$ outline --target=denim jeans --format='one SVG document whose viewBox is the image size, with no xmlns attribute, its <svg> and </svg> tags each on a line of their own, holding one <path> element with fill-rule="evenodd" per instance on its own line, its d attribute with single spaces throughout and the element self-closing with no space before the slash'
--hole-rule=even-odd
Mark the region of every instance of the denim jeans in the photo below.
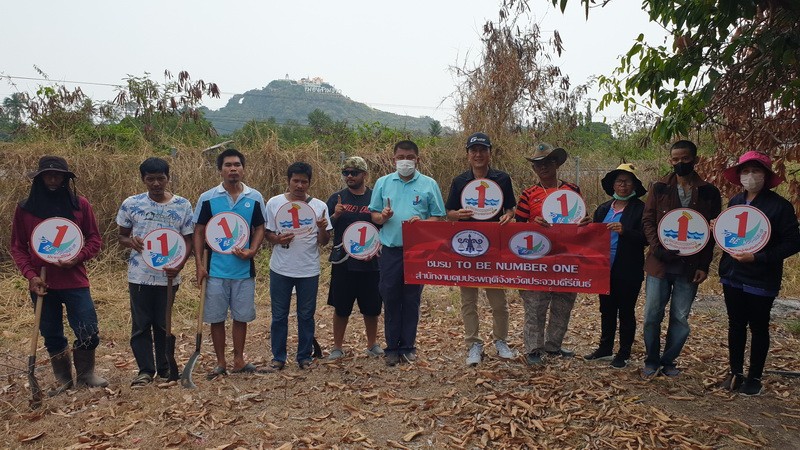
<svg viewBox="0 0 800 450">
<path fill-rule="evenodd" d="M 384 247 L 379 262 L 380 271 L 379 290 L 384 303 L 384 313 L 385 337 L 387 344 L 385 351 L 388 354 L 403 354 L 414 353 L 416 349 L 415 344 L 419 319 L 422 290 L 422 285 L 405 284 L 404 280 L 403 251 L 402 247 Z"/>
<path fill-rule="evenodd" d="M 665 279 L 647 276 L 646 281 L 646 295 L 643 330 L 646 353 L 645 366 L 651 368 L 657 368 L 661 366 L 675 366 L 675 360 L 679 355 L 690 333 L 688 317 L 699 286 L 684 276 L 676 276 L 668 275 Z M 663 354 L 660 353 L 660 342 L 661 326 L 665 313 L 666 306 L 671 300 L 666 340 Z"/>
<path fill-rule="evenodd" d="M 47 350 L 50 355 L 61 353 L 67 348 L 68 342 L 64 334 L 63 319 L 63 309 L 66 308 L 68 322 L 76 337 L 72 348 L 92 350 L 96 348 L 99 343 L 97 314 L 88 288 L 76 288 L 59 290 L 49 289 L 47 295 L 43 298 L 42 314 L 39 328 Z M 31 294 L 32 301 L 36 302 L 36 294 Z"/>
<path fill-rule="evenodd" d="M 129 283 L 131 314 L 131 332 L 130 345 L 138 366 L 139 373 L 146 373 L 152 376 L 158 373 L 162 374 L 168 372 L 169 368 L 166 356 L 166 326 L 167 286 L 158 286 Z M 173 292 L 177 292 L 179 285 L 173 285 Z"/>
<path fill-rule="evenodd" d="M 287 277 L 270 270 L 270 291 L 272 320 L 271 325 L 271 345 L 274 361 L 285 362 L 287 358 L 287 352 L 286 348 L 288 331 L 288 319 L 290 308 L 292 289 L 296 289 L 297 300 L 298 346 L 296 358 L 298 362 L 312 359 L 312 344 L 315 332 L 315 323 L 314 319 L 317 297 L 319 276 L 301 278 Z"/>
</svg>

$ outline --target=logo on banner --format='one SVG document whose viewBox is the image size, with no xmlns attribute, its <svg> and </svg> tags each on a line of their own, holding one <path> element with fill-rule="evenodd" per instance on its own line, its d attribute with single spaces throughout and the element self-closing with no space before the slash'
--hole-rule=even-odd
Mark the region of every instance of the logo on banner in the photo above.
<svg viewBox="0 0 800 450">
<path fill-rule="evenodd" d="M 43 260 L 49 262 L 54 262 L 64 260 L 71 260 L 79 253 L 83 246 L 83 235 L 79 227 L 73 222 L 67 219 L 59 217 L 53 217 L 43 221 L 34 228 L 30 240 L 31 245 L 35 253 Z"/>
<path fill-rule="evenodd" d="M 218 253 L 227 254 L 232 253 L 235 248 L 243 248 L 249 240 L 249 225 L 243 217 L 233 212 L 222 212 L 213 216 L 206 226 L 205 231 L 206 242 L 213 251 Z"/>
<path fill-rule="evenodd" d="M 454 252 L 462 256 L 471 257 L 481 256 L 487 252 L 489 247 L 489 239 L 483 234 L 474 230 L 464 230 L 455 234 L 451 240 L 451 246 Z"/>
<path fill-rule="evenodd" d="M 540 258 L 549 254 L 552 248 L 550 240 L 545 236 L 536 232 L 525 231 L 513 235 L 509 241 L 508 247 L 514 255 L 523 259 L 531 260 Z"/>
<path fill-rule="evenodd" d="M 585 202 L 579 194 L 571 190 L 561 189 L 551 193 L 547 196 L 542 204 L 542 214 L 545 221 L 555 224 L 571 224 L 578 223 L 586 214 L 586 209 Z"/>
<path fill-rule="evenodd" d="M 499 185 L 494 181 L 487 179 L 476 179 L 469 182 L 462 191 L 461 198 L 461 202 L 462 208 L 473 211 L 473 218 L 477 220 L 485 220 L 490 219 L 496 215 L 501 210 L 503 202 L 503 194 Z"/>
<path fill-rule="evenodd" d="M 681 256 L 686 256 L 695 254 L 701 251 L 708 241 L 710 236 L 708 223 L 704 217 L 698 212 L 694 210 L 686 208 L 678 208 L 667 213 L 660 221 L 658 227 L 658 236 L 661 243 L 664 247 L 670 250 L 678 250 Z"/>
<path fill-rule="evenodd" d="M 725 251 L 729 253 L 754 253 L 764 248 L 770 239 L 771 233 L 771 224 L 763 212 L 756 208 L 748 205 L 738 205 L 729 208 L 722 212 L 715 222 L 713 233 L 717 244 Z"/>
<path fill-rule="evenodd" d="M 184 239 L 182 235 L 174 229 L 166 228 L 159 228 L 147 234 L 143 239 L 144 245 L 142 256 L 146 264 L 151 268 L 156 270 L 160 270 L 172 268 L 179 266 L 186 256 L 187 252 L 187 247 Z"/>
<path fill-rule="evenodd" d="M 278 234 L 287 233 L 293 234 L 299 236 L 310 234 L 316 229 L 316 214 L 312 207 L 306 202 L 298 202 L 290 201 L 279 208 L 276 214 L 276 221 L 278 225 Z"/>
<path fill-rule="evenodd" d="M 379 232 L 377 228 L 371 223 L 364 221 L 357 221 L 348 226 L 345 230 L 342 236 L 345 252 L 356 259 L 365 260 L 375 255 L 379 251 L 381 244 L 378 236 Z"/>
</svg>

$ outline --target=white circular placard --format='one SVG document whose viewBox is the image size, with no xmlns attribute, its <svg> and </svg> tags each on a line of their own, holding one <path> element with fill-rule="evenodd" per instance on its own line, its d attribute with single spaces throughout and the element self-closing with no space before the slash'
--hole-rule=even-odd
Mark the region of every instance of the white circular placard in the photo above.
<svg viewBox="0 0 800 450">
<path fill-rule="evenodd" d="M 530 260 L 537 259 L 547 255 L 551 251 L 552 247 L 550 240 L 545 236 L 537 232 L 527 231 L 523 231 L 512 236 L 508 243 L 508 249 L 516 256 L 523 259 Z"/>
<path fill-rule="evenodd" d="M 741 253 L 755 253 L 766 247 L 771 235 L 771 224 L 765 214 L 757 208 L 747 205 L 737 205 L 729 208 L 722 212 L 715 221 L 713 232 L 717 245 L 724 251 L 732 254 Z"/>
<path fill-rule="evenodd" d="M 710 238 L 710 232 L 708 223 L 702 214 L 694 210 L 686 208 L 678 208 L 667 213 L 660 221 L 658 225 L 658 237 L 661 243 L 666 249 L 673 250 L 678 250 L 680 256 L 687 256 L 695 254 L 702 250 Z"/>
<path fill-rule="evenodd" d="M 205 230 L 205 236 L 206 242 L 213 252 L 225 254 L 231 254 L 235 248 L 243 248 L 249 240 L 250 229 L 246 220 L 238 214 L 231 212 L 222 212 L 213 216 L 206 225 Z"/>
<path fill-rule="evenodd" d="M 580 222 L 586 215 L 586 206 L 584 201 L 580 194 L 568 189 L 560 189 L 548 194 L 542 204 L 542 215 L 547 223 L 574 224 Z"/>
<path fill-rule="evenodd" d="M 169 228 L 159 228 L 148 233 L 143 239 L 143 246 L 142 257 L 146 265 L 155 270 L 162 270 L 178 267 L 185 258 L 188 250 L 183 236 L 176 230 Z"/>
<path fill-rule="evenodd" d="M 313 233 L 316 229 L 316 222 L 317 218 L 314 209 L 307 203 L 303 201 L 289 201 L 278 209 L 275 220 L 278 228 L 278 234 L 288 233 L 293 234 L 298 237 Z"/>
<path fill-rule="evenodd" d="M 461 202 L 462 208 L 472 210 L 473 214 L 472 218 L 478 220 L 487 220 L 496 216 L 503 208 L 503 203 L 504 199 L 502 190 L 497 183 L 489 179 L 480 178 L 473 180 L 466 184 L 461 194 Z"/>
<path fill-rule="evenodd" d="M 342 236 L 342 240 L 344 248 L 347 254 L 356 259 L 365 260 L 375 255 L 380 250 L 381 246 L 378 234 L 379 230 L 372 223 L 364 221 L 357 221 L 348 226 L 345 230 Z"/>
<path fill-rule="evenodd" d="M 84 243 L 84 237 L 79 227 L 73 222 L 67 219 L 59 217 L 52 217 L 44 220 L 35 227 L 30 238 L 30 244 L 33 250 L 38 257 L 47 262 L 68 261 L 76 257 L 83 247 Z"/>
</svg>

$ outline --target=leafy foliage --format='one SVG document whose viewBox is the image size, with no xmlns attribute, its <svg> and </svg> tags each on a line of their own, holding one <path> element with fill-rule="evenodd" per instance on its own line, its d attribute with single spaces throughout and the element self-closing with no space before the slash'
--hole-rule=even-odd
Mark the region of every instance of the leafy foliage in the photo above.
<svg viewBox="0 0 800 450">
<path fill-rule="evenodd" d="M 728 194 L 736 188 L 721 182 L 720 171 L 747 150 L 754 149 L 769 153 L 775 158 L 775 170 L 782 175 L 789 175 L 788 192 L 796 207 L 800 206 L 800 185 L 786 164 L 800 161 L 800 2 L 789 0 L 643 0 L 643 9 L 648 12 L 651 21 L 657 22 L 672 34 L 673 46 L 648 44 L 644 35 L 639 35 L 612 75 L 599 77 L 600 85 L 608 89 L 599 107 L 621 102 L 628 113 L 642 107 L 663 114 L 653 128 L 653 137 L 660 142 L 709 126 L 715 133 L 719 151 L 703 167 L 711 180 L 718 182 Z M 588 19 L 590 6 L 604 6 L 612 0 L 579 0 L 585 6 Z M 565 9 L 568 0 L 552 0 L 553 5 Z"/>
</svg>

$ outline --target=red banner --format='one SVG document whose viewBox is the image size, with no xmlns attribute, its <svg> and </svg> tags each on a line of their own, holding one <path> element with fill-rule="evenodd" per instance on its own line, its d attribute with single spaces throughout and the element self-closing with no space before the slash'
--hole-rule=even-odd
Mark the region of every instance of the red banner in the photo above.
<svg viewBox="0 0 800 450">
<path fill-rule="evenodd" d="M 558 224 L 547 228 L 533 223 L 509 223 L 502 226 L 495 222 L 447 222 L 418 221 L 411 223 L 403 223 L 404 261 L 404 282 L 413 284 L 455 285 L 469 287 L 497 287 L 529 290 L 596 293 L 608 294 L 610 287 L 610 236 L 605 224 L 590 224 L 584 227 L 568 224 Z"/>
</svg>

